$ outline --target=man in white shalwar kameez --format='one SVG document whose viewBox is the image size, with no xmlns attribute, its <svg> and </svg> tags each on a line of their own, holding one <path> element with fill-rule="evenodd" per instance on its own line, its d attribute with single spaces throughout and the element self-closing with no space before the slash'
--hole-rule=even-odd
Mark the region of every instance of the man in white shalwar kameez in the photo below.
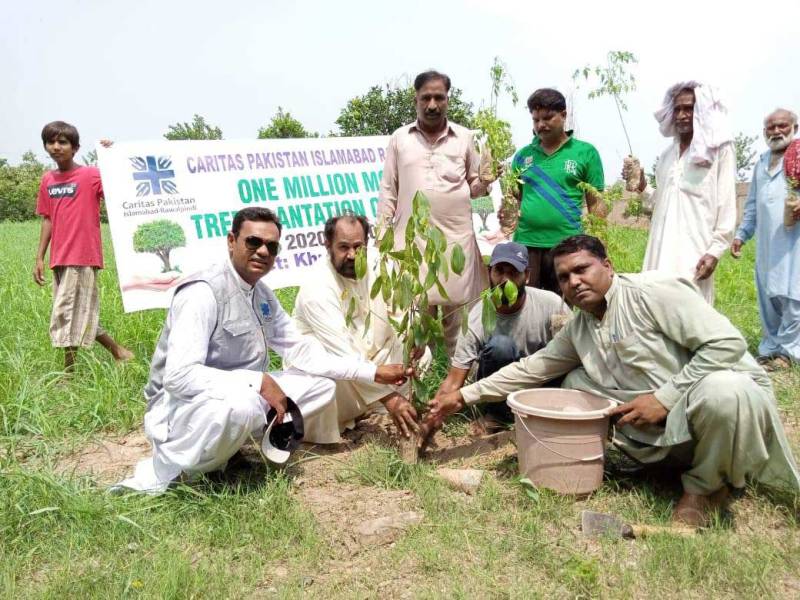
<svg viewBox="0 0 800 600">
<path fill-rule="evenodd" d="M 691 81 L 676 84 L 667 91 L 662 108 L 655 113 L 662 135 L 673 138 L 673 143 L 660 155 L 656 168 L 656 190 L 648 186 L 642 172 L 638 190 L 644 193 L 645 208 L 652 211 L 650 233 L 642 271 L 654 270 L 689 279 L 695 283 L 708 303 L 713 305 L 714 295 L 713 274 L 720 258 L 732 242 L 736 219 L 735 173 L 736 164 L 732 138 L 727 122 L 727 110 L 712 87 Z M 631 173 L 623 172 L 625 178 Z"/>
<path fill-rule="evenodd" d="M 377 365 L 403 362 L 403 347 L 388 321 L 386 306 L 380 294 L 370 300 L 370 290 L 375 279 L 373 269 L 368 269 L 367 275 L 360 279 L 356 277 L 355 262 L 358 251 L 367 252 L 369 224 L 366 218 L 360 215 L 345 215 L 330 218 L 325 225 L 325 240 L 328 256 L 317 261 L 313 277 L 300 288 L 295 302 L 294 319 L 299 333 L 315 336 L 328 353 L 337 356 L 358 356 Z M 400 388 L 355 380 L 339 380 L 336 384 L 335 400 L 305 422 L 305 441 L 313 443 L 337 443 L 341 441 L 340 433 L 355 426 L 355 419 L 384 405 L 402 434 L 408 437 L 411 431 L 417 429 L 417 413 L 407 398 L 408 384 Z M 349 321 L 346 317 L 350 306 L 351 299 L 355 299 L 355 309 Z M 430 362 L 430 352 L 426 350 L 422 363 Z"/>
<path fill-rule="evenodd" d="M 280 424 L 287 409 L 287 396 L 298 405 L 305 421 L 333 401 L 334 379 L 402 384 L 404 371 L 401 365 L 376 366 L 359 358 L 331 356 L 313 338 L 299 334 L 272 291 L 260 279 L 272 269 L 279 247 L 281 224 L 273 212 L 265 208 L 247 208 L 237 213 L 228 237 L 229 259 L 189 277 L 177 288 L 163 330 L 153 356 L 149 380 L 144 390 L 148 405 L 144 420 L 145 433 L 153 445 L 153 456 L 139 462 L 132 477 L 115 486 L 154 494 L 162 492 L 181 474 L 191 476 L 224 468 L 229 460 L 248 439 L 263 436 L 268 408 L 274 408 Z M 268 347 L 292 364 L 292 368 L 279 372 L 269 372 Z"/>
</svg>

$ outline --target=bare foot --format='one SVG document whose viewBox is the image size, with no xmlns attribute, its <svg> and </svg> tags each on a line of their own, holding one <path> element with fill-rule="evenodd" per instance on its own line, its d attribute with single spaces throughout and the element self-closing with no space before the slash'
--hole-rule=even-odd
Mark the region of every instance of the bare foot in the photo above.
<svg viewBox="0 0 800 600">
<path fill-rule="evenodd" d="M 130 361 L 135 358 L 134 353 L 124 347 L 120 347 L 114 355 L 115 361 L 119 363 L 124 363 Z"/>
<path fill-rule="evenodd" d="M 711 521 L 714 513 L 725 507 L 730 493 L 729 486 L 725 485 L 711 495 L 698 495 L 684 492 L 674 509 L 672 519 L 673 524 L 689 527 L 694 529 L 707 527 Z"/>
</svg>

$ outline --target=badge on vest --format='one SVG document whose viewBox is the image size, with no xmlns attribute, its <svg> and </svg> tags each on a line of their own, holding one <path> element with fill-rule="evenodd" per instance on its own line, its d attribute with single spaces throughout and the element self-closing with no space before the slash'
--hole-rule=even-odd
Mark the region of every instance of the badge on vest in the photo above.
<svg viewBox="0 0 800 600">
<path fill-rule="evenodd" d="M 271 317 L 271 309 L 268 302 L 262 302 L 260 303 L 260 307 L 262 314 L 262 316 L 266 319 L 272 318 Z"/>
</svg>

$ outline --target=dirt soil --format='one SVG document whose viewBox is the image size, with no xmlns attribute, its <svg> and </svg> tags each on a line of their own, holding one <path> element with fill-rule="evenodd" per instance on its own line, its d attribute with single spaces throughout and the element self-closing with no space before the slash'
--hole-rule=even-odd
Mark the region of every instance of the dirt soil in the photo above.
<svg viewBox="0 0 800 600">
<path fill-rule="evenodd" d="M 322 532 L 331 545 L 331 555 L 319 568 L 303 577 L 303 586 L 318 589 L 331 589 L 346 584 L 365 590 L 374 585 L 374 578 L 380 574 L 380 593 L 393 597 L 409 597 L 409 591 L 427 585 L 412 557 L 404 557 L 396 572 L 406 574 L 395 579 L 386 579 L 385 561 L 389 560 L 388 552 L 410 527 L 426 524 L 424 511 L 412 491 L 363 485 L 341 475 L 360 450 L 371 443 L 383 446 L 397 446 L 390 418 L 386 415 L 372 415 L 358 422 L 356 429 L 344 433 L 344 443 L 324 446 L 304 444 L 295 453 L 287 470 L 293 481 L 294 495 L 314 516 Z M 439 431 L 421 460 L 450 467 L 482 469 L 496 478 L 508 478 L 517 475 L 516 454 L 513 430 L 486 436 L 449 436 Z M 57 466 L 59 472 L 69 475 L 90 476 L 101 485 L 110 484 L 130 474 L 135 464 L 150 454 L 150 447 L 141 430 L 120 438 L 99 439 L 63 459 Z M 745 538 L 756 535 L 779 535 L 785 526 L 785 516 L 780 508 L 764 511 L 763 502 L 748 493 L 732 505 L 732 517 L 737 535 Z M 265 565 L 264 579 L 254 592 L 254 597 L 274 597 L 279 583 L 294 575 L 283 564 Z M 793 447 L 797 449 L 799 436 L 797 415 L 782 414 Z M 242 449 L 245 461 L 258 465 L 262 460 L 256 447 L 249 445 Z M 594 542 L 576 534 L 576 544 L 590 554 L 599 551 Z M 788 577 L 780 584 L 790 597 L 800 585 L 795 578 Z M 637 548 L 631 543 L 619 560 L 636 562 Z M 593 501 L 576 501 L 576 511 L 585 508 L 604 510 Z"/>
<path fill-rule="evenodd" d="M 143 431 L 135 431 L 123 437 L 117 437 L 101 438 L 88 444 L 76 452 L 67 456 L 57 464 L 56 471 L 65 475 L 90 476 L 96 480 L 99 485 L 110 485 L 131 474 L 134 467 L 138 461 L 150 455 L 151 447 L 144 435 Z"/>
</svg>

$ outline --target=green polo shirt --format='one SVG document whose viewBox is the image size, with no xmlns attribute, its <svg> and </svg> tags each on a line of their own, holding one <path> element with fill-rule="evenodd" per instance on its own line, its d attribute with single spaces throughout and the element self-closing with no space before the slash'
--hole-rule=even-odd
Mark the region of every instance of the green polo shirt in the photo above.
<svg viewBox="0 0 800 600">
<path fill-rule="evenodd" d="M 602 191 L 604 187 L 604 177 L 602 164 L 598 151 L 590 144 L 570 137 L 567 142 L 551 155 L 544 154 L 539 138 L 535 137 L 532 143 L 520 149 L 513 158 L 512 165 L 521 171 L 522 188 L 521 214 L 513 240 L 528 247 L 551 248 L 570 236 L 583 232 L 581 223 L 584 193 L 577 185 L 583 181 Z"/>
</svg>

